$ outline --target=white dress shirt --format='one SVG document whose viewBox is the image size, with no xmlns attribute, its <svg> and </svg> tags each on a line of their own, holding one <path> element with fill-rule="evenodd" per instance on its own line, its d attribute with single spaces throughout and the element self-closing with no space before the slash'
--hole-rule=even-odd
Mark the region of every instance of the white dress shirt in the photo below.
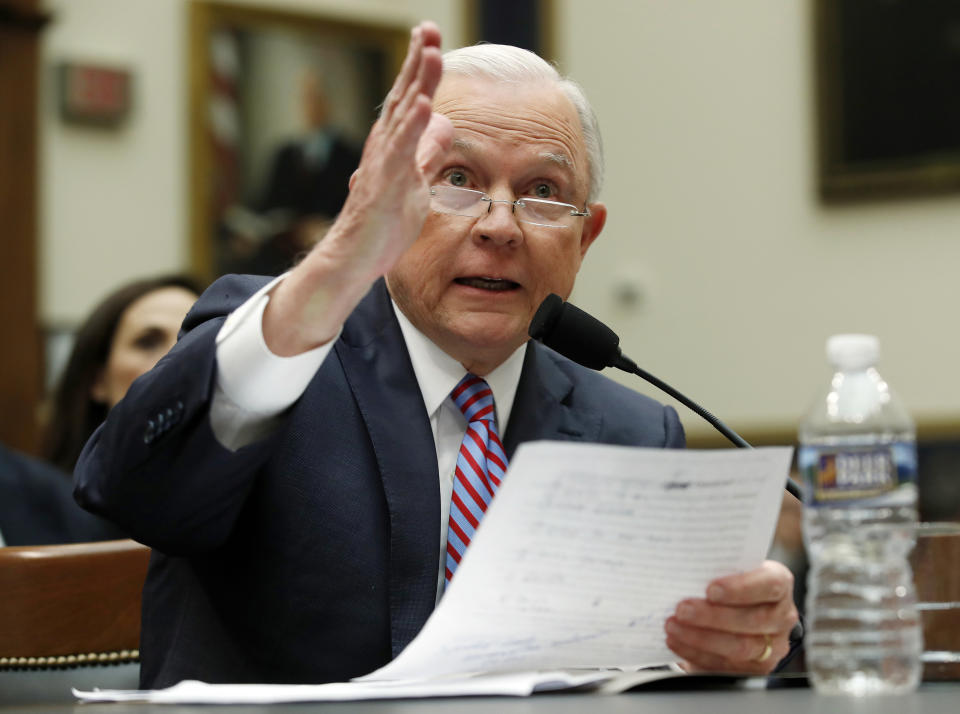
<svg viewBox="0 0 960 714">
<path fill-rule="evenodd" d="M 270 352 L 263 337 L 262 318 L 271 291 L 282 276 L 258 291 L 228 317 L 217 336 L 217 376 L 211 408 L 211 426 L 216 437 L 226 447 L 235 450 L 264 436 L 277 424 L 280 414 L 300 397 L 332 348 L 336 338 L 322 346 L 293 357 L 280 357 Z M 422 334 L 392 302 L 429 418 L 437 453 L 440 495 L 440 532 L 437 593 L 438 601 L 443 592 L 447 527 L 456 460 L 467 425 L 466 419 L 450 397 L 450 393 L 466 373 L 465 368 Z M 501 365 L 484 377 L 493 392 L 499 433 L 503 439 L 517 390 L 525 352 L 525 346 L 519 348 Z"/>
</svg>

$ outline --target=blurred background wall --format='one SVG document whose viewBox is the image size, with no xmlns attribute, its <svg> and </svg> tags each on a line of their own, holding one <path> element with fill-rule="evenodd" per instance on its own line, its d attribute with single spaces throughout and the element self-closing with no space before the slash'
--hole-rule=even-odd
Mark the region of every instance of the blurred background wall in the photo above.
<svg viewBox="0 0 960 714">
<path fill-rule="evenodd" d="M 624 351 L 652 372 L 694 397 L 750 439 L 788 441 L 799 418 L 828 377 L 822 346 L 827 335 L 843 331 L 870 331 L 882 338 L 882 371 L 917 416 L 923 434 L 954 437 L 960 434 L 960 340 L 953 317 L 960 302 L 960 194 L 827 206 L 817 196 L 813 28 L 809 0 L 728 0 L 718 3 L 691 0 L 555 0 L 549 4 L 555 60 L 584 86 L 599 115 L 607 149 L 608 168 L 603 198 L 611 209 L 608 225 L 581 272 L 574 299 L 618 330 Z M 111 287 L 135 276 L 190 268 L 188 0 L 46 0 L 52 21 L 43 35 L 39 100 L 39 318 L 46 327 L 74 326 Z M 63 123 L 56 112 L 53 66 L 63 59 L 101 61 L 130 68 L 135 79 L 131 113 L 121 127 L 105 132 Z M 445 47 L 459 46 L 469 34 L 465 3 L 452 0 L 303 0 L 260 4 L 328 17 L 406 27 L 422 18 L 434 18 L 445 32 Z M 716 443 L 697 418 L 679 410 L 694 443 Z"/>
</svg>

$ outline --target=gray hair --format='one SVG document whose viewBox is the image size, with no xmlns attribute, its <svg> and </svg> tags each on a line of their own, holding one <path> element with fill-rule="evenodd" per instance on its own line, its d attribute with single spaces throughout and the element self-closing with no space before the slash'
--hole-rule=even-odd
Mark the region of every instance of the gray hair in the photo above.
<svg viewBox="0 0 960 714">
<path fill-rule="evenodd" d="M 536 83 L 553 82 L 572 103 L 580 120 L 589 166 L 589 186 L 587 202 L 595 201 L 598 197 L 603 183 L 604 167 L 603 147 L 597 118 L 582 88 L 572 79 L 560 75 L 556 68 L 532 52 L 514 46 L 491 44 L 480 44 L 448 51 L 443 56 L 443 73 L 515 83 Z"/>
</svg>

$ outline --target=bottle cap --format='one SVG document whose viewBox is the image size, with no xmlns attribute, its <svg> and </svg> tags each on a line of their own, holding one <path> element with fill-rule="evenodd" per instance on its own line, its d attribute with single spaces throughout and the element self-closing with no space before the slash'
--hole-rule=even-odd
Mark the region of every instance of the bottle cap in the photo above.
<svg viewBox="0 0 960 714">
<path fill-rule="evenodd" d="M 826 341 L 826 352 L 829 362 L 836 368 L 842 370 L 862 369 L 875 365 L 879 358 L 879 339 L 873 335 L 857 334 L 841 334 L 832 336 Z"/>
</svg>

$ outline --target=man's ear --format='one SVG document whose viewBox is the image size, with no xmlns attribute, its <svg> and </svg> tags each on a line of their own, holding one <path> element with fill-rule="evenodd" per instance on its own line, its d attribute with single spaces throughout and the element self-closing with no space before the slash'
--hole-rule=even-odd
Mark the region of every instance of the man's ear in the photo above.
<svg viewBox="0 0 960 714">
<path fill-rule="evenodd" d="M 605 204 L 598 202 L 596 203 L 588 204 L 589 215 L 584 218 L 583 228 L 580 241 L 580 248 L 581 258 L 583 258 L 589 248 L 599 235 L 605 224 L 607 216 L 607 210 Z"/>
</svg>

